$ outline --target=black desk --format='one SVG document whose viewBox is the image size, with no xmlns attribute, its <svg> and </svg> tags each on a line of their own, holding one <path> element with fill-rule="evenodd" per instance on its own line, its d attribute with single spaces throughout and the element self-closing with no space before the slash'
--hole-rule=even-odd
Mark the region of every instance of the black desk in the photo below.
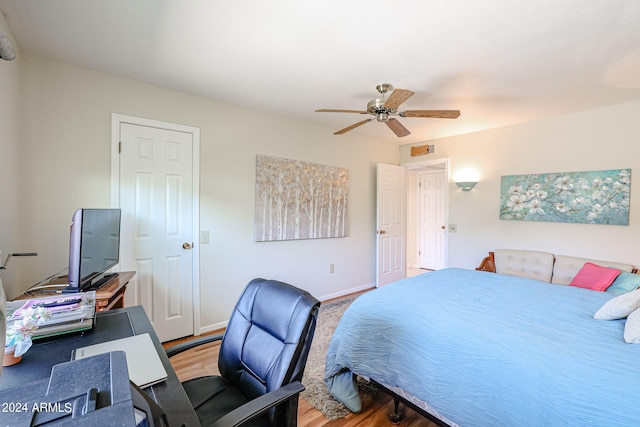
<svg viewBox="0 0 640 427">
<path fill-rule="evenodd" d="M 18 364 L 3 368 L 2 375 L 0 379 L 0 389 L 7 389 L 23 385 L 30 382 L 48 379 L 53 365 L 69 361 L 71 357 L 71 352 L 76 348 L 122 338 L 138 334 L 149 333 L 160 358 L 168 375 L 167 380 L 144 389 L 163 409 L 166 413 L 170 426 L 200 426 L 200 423 L 188 399 L 144 310 L 141 306 L 126 308 L 97 313 L 94 328 L 79 335 L 71 335 L 46 342 L 36 341 Z"/>
</svg>

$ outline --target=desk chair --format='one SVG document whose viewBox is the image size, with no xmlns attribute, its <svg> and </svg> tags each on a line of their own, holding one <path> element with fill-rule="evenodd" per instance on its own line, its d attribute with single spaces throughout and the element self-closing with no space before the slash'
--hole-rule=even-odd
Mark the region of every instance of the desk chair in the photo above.
<svg viewBox="0 0 640 427">
<path fill-rule="evenodd" d="M 313 337 L 320 303 L 308 293 L 288 284 L 272 280 L 254 279 L 248 284 L 236 305 L 223 335 L 208 336 L 180 344 L 166 350 L 169 357 L 196 346 L 222 339 L 218 361 L 218 365 L 221 376 L 207 376 L 186 381 L 182 384 L 203 426 L 229 426 L 242 425 L 283 427 L 297 425 L 298 396 L 305 387 L 300 383 Z"/>
</svg>

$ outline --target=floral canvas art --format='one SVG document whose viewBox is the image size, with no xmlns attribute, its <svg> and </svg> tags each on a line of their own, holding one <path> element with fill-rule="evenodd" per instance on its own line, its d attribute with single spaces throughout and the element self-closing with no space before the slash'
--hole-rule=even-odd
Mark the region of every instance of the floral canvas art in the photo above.
<svg viewBox="0 0 640 427">
<path fill-rule="evenodd" d="M 348 171 L 342 168 L 312 163 L 258 155 L 256 165 L 256 198 L 255 241 L 266 241 L 289 240 L 324 238 L 345 237 L 347 233 L 348 183 Z"/>
<path fill-rule="evenodd" d="M 500 218 L 507 220 L 542 221 L 623 225 L 628 225 L 629 219 L 631 169 L 611 170 L 501 176 Z"/>
</svg>

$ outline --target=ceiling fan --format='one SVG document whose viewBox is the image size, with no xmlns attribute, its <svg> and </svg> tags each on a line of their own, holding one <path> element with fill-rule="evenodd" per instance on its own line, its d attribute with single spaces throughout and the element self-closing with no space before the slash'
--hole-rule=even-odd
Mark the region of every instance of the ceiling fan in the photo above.
<svg viewBox="0 0 640 427">
<path fill-rule="evenodd" d="M 376 86 L 376 88 L 383 97 L 370 101 L 367 105 L 366 111 L 358 110 L 326 109 L 319 109 L 315 112 L 330 112 L 347 113 L 368 114 L 373 115 L 378 122 L 383 122 L 399 137 L 408 136 L 411 132 L 396 119 L 391 116 L 429 118 L 443 118 L 454 119 L 460 116 L 460 110 L 412 110 L 398 111 L 398 107 L 415 93 L 406 89 L 394 89 L 387 99 L 385 99 L 385 94 L 393 89 L 392 85 L 387 83 L 383 83 Z M 336 135 L 343 134 L 373 120 L 375 118 L 369 118 L 349 126 L 334 133 Z"/>
</svg>

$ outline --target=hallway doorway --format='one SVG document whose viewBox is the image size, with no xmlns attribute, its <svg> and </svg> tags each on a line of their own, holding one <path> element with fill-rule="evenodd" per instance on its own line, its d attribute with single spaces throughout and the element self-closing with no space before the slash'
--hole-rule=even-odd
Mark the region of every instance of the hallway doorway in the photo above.
<svg viewBox="0 0 640 427">
<path fill-rule="evenodd" d="M 449 159 L 438 159 L 434 160 L 404 165 L 407 169 L 407 269 L 414 269 L 436 270 L 448 267 L 448 213 Z"/>
</svg>

